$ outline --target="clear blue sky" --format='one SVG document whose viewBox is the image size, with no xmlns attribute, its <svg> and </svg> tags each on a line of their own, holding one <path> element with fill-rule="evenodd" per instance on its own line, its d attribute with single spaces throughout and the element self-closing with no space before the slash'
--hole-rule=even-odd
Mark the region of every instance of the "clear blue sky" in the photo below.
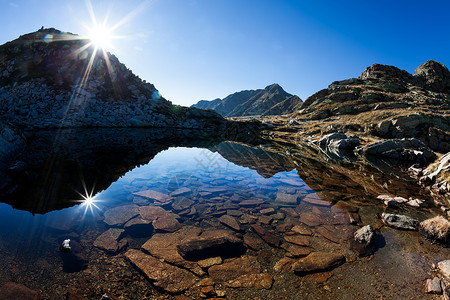
<svg viewBox="0 0 450 300">
<path fill-rule="evenodd" d="M 114 33 L 124 38 L 113 41 L 114 48 L 111 52 L 138 76 L 154 84 L 164 97 L 177 104 L 190 105 L 202 99 L 222 98 L 236 91 L 261 88 L 273 83 L 279 83 L 286 91 L 305 99 L 334 81 L 358 76 L 368 66 L 374 63 L 394 65 L 413 73 L 417 66 L 429 59 L 434 59 L 450 66 L 450 1 L 405 1 L 401 0 L 355 1 L 221 0 L 183 0 L 117 1 L 91 0 L 97 18 L 101 23 L 109 11 L 108 26 L 127 18 Z M 79 0 L 27 0 L 0 0 L 0 45 L 23 34 L 35 31 L 43 26 L 81 34 L 87 34 L 86 26 L 91 24 L 86 2 Z"/>
</svg>

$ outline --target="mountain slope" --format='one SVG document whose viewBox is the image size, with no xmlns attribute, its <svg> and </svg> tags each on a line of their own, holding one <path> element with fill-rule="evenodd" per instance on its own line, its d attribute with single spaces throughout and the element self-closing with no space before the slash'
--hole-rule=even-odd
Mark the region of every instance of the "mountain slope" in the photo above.
<svg viewBox="0 0 450 300">
<path fill-rule="evenodd" d="M 223 116 L 230 117 L 236 117 L 262 115 L 273 115 L 290 113 L 296 110 L 302 103 L 301 99 L 286 92 L 277 84 L 272 84 L 264 89 L 252 90 L 246 90 L 232 94 L 223 99 L 217 99 L 210 101 L 203 100 L 191 106 L 194 107 L 208 109 L 213 109 Z"/>
<path fill-rule="evenodd" d="M 2 119 L 18 127 L 31 128 L 86 127 L 161 127 L 201 128 L 219 125 L 225 121 L 219 115 L 208 111 L 175 106 L 163 98 L 152 84 L 145 82 L 135 75 L 113 55 L 100 49 L 96 49 L 87 39 L 77 35 L 50 28 L 24 35 L 15 40 L 0 46 L 0 115 Z"/>
</svg>

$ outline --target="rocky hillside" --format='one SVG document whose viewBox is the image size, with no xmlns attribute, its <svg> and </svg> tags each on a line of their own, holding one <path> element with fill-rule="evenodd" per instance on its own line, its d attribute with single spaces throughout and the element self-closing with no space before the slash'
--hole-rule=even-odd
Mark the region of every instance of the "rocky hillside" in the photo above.
<svg viewBox="0 0 450 300">
<path fill-rule="evenodd" d="M 306 133 L 313 134 L 325 134 L 338 131 L 343 132 L 351 132 L 361 135 L 373 136 L 375 139 L 416 138 L 422 141 L 434 151 L 445 153 L 450 150 L 450 72 L 443 64 L 430 60 L 418 67 L 414 75 L 393 66 L 375 64 L 369 67 L 357 78 L 334 82 L 326 89 L 320 91 L 305 100 L 300 111 L 290 116 L 298 123 L 304 121 L 301 126 Z"/>
<path fill-rule="evenodd" d="M 222 126 L 224 121 L 218 114 L 209 111 L 177 106 L 164 99 L 153 85 L 142 80 L 134 74 L 113 55 L 96 48 L 85 38 L 51 28 L 24 35 L 15 40 L 0 46 L 0 115 L 3 121 L 22 128 L 94 127 L 167 127 L 198 128 Z"/>
<path fill-rule="evenodd" d="M 273 84 L 263 89 L 253 90 L 247 90 L 235 93 L 228 96 L 223 99 L 219 98 L 211 101 L 202 100 L 192 106 L 193 107 L 207 109 L 211 109 L 216 111 L 223 116 L 230 117 L 255 116 L 260 115 L 279 115 L 291 113 L 297 110 L 302 103 L 302 100 L 298 97 L 285 92 L 279 84 Z"/>
</svg>

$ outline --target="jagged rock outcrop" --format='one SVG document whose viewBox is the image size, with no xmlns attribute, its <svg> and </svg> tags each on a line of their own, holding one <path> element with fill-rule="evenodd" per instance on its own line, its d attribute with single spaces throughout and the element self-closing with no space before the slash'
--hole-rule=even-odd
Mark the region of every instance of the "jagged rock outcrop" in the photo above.
<svg viewBox="0 0 450 300">
<path fill-rule="evenodd" d="M 309 121 L 309 128 L 313 128 L 313 123 L 323 135 L 327 132 L 323 121 L 330 121 L 335 131 L 345 132 L 347 131 L 362 132 L 366 135 L 373 135 L 386 139 L 416 138 L 422 141 L 433 150 L 444 153 L 450 151 L 450 92 L 449 84 L 450 72 L 443 64 L 430 60 L 418 67 L 414 75 L 393 66 L 375 64 L 365 69 L 359 78 L 355 78 L 334 82 L 325 89 L 318 92 L 306 99 L 298 113 L 294 113 L 291 117 Z"/>
<path fill-rule="evenodd" d="M 252 116 L 259 115 L 278 115 L 291 113 L 297 110 L 303 102 L 298 96 L 292 95 L 286 92 L 277 84 L 272 84 L 263 89 L 253 90 L 246 90 L 232 94 L 223 99 L 217 99 L 210 101 L 202 100 L 191 106 L 194 107 L 206 109 L 211 109 L 216 111 L 223 116 L 230 117 Z"/>
<path fill-rule="evenodd" d="M 199 128 L 223 126 L 224 120 L 215 112 L 177 106 L 164 99 L 153 85 L 142 80 L 131 72 L 113 55 L 95 47 L 85 38 L 51 28 L 24 35 L 15 40 L 0 46 L 0 114 L 4 120 L 15 126 L 30 129 L 68 127 L 166 127 Z"/>
</svg>

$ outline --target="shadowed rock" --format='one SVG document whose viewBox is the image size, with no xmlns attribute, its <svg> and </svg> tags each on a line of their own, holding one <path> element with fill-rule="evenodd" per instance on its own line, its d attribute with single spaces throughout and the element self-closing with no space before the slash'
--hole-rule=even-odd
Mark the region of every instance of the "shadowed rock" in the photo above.
<svg viewBox="0 0 450 300">
<path fill-rule="evenodd" d="M 381 220 L 382 218 L 383 223 L 389 226 L 400 229 L 411 230 L 417 230 L 418 223 L 419 223 L 417 220 L 407 216 L 386 213 L 382 213 Z"/>
<path fill-rule="evenodd" d="M 245 248 L 243 245 L 243 241 L 227 231 L 223 230 L 213 231 L 205 232 L 199 236 L 183 242 L 177 246 L 178 251 L 185 259 L 197 261 L 205 258 L 218 256 L 227 257 L 231 257 L 239 255 L 245 252 Z"/>
</svg>

